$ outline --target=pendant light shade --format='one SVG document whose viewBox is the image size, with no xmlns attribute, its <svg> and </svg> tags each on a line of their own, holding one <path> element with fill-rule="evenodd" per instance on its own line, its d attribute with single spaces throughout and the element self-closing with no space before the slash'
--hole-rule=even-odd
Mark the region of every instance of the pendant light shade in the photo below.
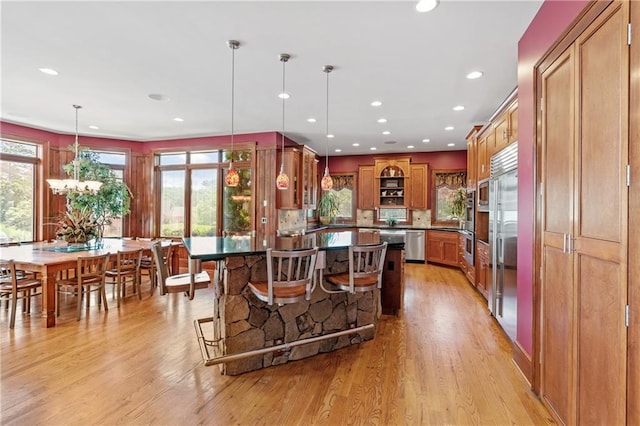
<svg viewBox="0 0 640 426">
<path fill-rule="evenodd" d="M 325 168 L 324 175 L 321 180 L 321 189 L 324 191 L 331 190 L 333 187 L 333 181 L 330 175 L 329 170 L 328 150 L 329 138 L 329 73 L 335 68 L 331 65 L 324 65 L 323 70 L 326 74 L 326 138 L 326 151 Z"/>
<path fill-rule="evenodd" d="M 276 186 L 278 190 L 287 190 L 289 187 L 289 178 L 284 171 L 284 166 L 285 154 L 284 150 L 285 138 L 285 101 L 286 97 L 285 84 L 285 66 L 286 62 L 290 59 L 290 55 L 285 53 L 279 54 L 279 58 L 282 63 L 282 90 L 281 94 L 282 102 L 282 130 L 281 134 L 282 140 L 282 145 L 281 160 L 280 171 L 276 179 Z"/>
<path fill-rule="evenodd" d="M 239 41 L 233 40 L 228 40 L 227 45 L 232 49 L 232 64 L 231 73 L 232 77 L 231 82 L 231 148 L 229 169 L 225 177 L 225 184 L 230 187 L 238 186 L 240 179 L 238 172 L 234 167 L 233 163 L 234 145 L 234 112 L 235 90 L 235 50 L 239 48 L 240 44 Z"/>
<path fill-rule="evenodd" d="M 102 182 L 96 181 L 79 181 L 79 160 L 78 156 L 79 150 L 78 137 L 78 110 L 83 107 L 79 105 L 73 105 L 75 112 L 75 138 L 74 149 L 73 172 L 73 179 L 47 179 L 53 193 L 62 195 L 73 194 L 96 194 L 102 185 Z"/>
</svg>

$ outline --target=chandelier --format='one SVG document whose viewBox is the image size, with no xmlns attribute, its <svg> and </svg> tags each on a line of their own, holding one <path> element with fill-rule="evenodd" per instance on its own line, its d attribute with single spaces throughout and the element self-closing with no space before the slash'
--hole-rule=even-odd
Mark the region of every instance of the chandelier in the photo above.
<svg viewBox="0 0 640 426">
<path fill-rule="evenodd" d="M 96 181 L 79 181 L 79 160 L 78 155 L 79 151 L 78 136 L 78 110 L 83 107 L 79 105 L 72 105 L 75 109 L 75 135 L 73 169 L 73 179 L 46 179 L 53 193 L 62 195 L 73 194 L 93 194 L 97 193 L 102 185 L 102 182 Z"/>
</svg>

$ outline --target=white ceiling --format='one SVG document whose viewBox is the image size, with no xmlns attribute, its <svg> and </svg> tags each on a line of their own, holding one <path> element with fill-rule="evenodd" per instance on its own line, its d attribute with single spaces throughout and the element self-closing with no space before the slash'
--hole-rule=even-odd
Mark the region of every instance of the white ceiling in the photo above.
<svg viewBox="0 0 640 426">
<path fill-rule="evenodd" d="M 74 133 L 75 114 L 71 104 L 81 104 L 79 134 L 139 141 L 147 141 L 231 134 L 231 50 L 225 42 L 231 38 L 242 42 L 235 54 L 235 134 L 282 130 L 282 102 L 277 96 L 282 86 L 282 66 L 277 55 L 287 52 L 293 56 L 286 66 L 286 87 L 292 98 L 286 101 L 285 134 L 299 143 L 308 144 L 324 156 L 326 145 L 326 77 L 322 65 L 333 64 L 335 69 L 330 75 L 329 132 L 336 135 L 329 142 L 330 155 L 408 152 L 413 144 L 416 151 L 465 150 L 464 138 L 474 124 L 483 124 L 517 85 L 517 43 L 543 1 L 444 1 L 431 13 L 416 13 L 413 1 L 192 1 L 141 1 L 1 2 L 1 118 L 5 121 L 65 133 Z M 465 79 L 466 73 L 480 69 L 485 75 L 477 80 Z M 154 93 L 171 97 L 169 102 L 152 101 L 147 95 Z M 38 70 L 44 66 L 58 70 L 59 76 L 47 76 Z M 369 106 L 374 99 L 384 102 L 379 108 Z M 457 104 L 466 107 L 459 113 L 452 110 Z M 306 120 L 314 116 L 318 121 L 312 125 Z M 376 122 L 382 117 L 389 121 L 383 125 Z"/>
</svg>

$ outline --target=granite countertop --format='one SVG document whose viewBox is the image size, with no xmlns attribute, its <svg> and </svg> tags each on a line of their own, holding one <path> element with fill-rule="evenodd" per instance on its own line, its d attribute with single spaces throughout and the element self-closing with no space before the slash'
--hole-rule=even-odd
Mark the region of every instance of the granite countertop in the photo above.
<svg viewBox="0 0 640 426">
<path fill-rule="evenodd" d="M 330 229 L 350 228 L 363 229 L 388 230 L 432 230 L 455 231 L 464 231 L 457 227 L 442 227 L 434 226 L 428 227 L 406 226 L 401 225 L 393 226 L 381 225 L 361 226 L 353 224 L 331 224 L 329 225 L 311 225 L 304 229 L 306 233 L 316 232 L 321 230 Z"/>
<path fill-rule="evenodd" d="M 272 236 L 262 241 L 250 236 L 202 237 L 183 238 L 183 243 L 191 258 L 206 261 L 222 260 L 227 257 L 234 256 L 244 256 L 264 254 L 268 248 L 284 250 L 310 248 L 316 246 L 321 250 L 337 250 L 346 249 L 353 244 L 375 244 L 385 241 L 389 244 L 389 248 L 398 249 L 404 248 L 404 238 L 400 236 L 352 231 L 338 231 L 322 233 L 310 233 L 305 235 L 287 236 Z"/>
</svg>

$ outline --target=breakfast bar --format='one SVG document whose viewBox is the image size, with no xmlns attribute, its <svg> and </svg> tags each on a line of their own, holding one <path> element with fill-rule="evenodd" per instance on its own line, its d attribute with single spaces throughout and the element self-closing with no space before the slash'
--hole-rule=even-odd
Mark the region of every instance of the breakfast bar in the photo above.
<svg viewBox="0 0 640 426">
<path fill-rule="evenodd" d="M 218 364 L 215 359 L 232 360 L 220 363 L 223 374 L 235 375 L 335 350 L 373 338 L 377 321 L 383 313 L 398 313 L 397 299 L 402 299 L 403 283 L 403 256 L 404 244 L 401 239 L 374 232 L 343 231 L 281 237 L 275 236 L 261 240 L 248 236 L 208 237 L 183 238 L 190 260 L 190 269 L 198 269 L 200 262 L 216 261 L 216 277 L 214 281 L 213 317 L 194 321 L 206 365 Z M 348 270 L 348 249 L 350 245 L 378 244 L 386 241 L 388 245 L 384 266 L 382 289 L 352 294 L 347 292 L 327 293 L 317 284 L 309 301 L 281 305 L 269 305 L 259 300 L 248 288 L 248 281 L 266 279 L 266 249 L 285 250 L 319 247 L 318 278 L 324 273 L 340 273 Z M 389 299 L 392 308 L 388 308 L 385 299 Z"/>
</svg>

